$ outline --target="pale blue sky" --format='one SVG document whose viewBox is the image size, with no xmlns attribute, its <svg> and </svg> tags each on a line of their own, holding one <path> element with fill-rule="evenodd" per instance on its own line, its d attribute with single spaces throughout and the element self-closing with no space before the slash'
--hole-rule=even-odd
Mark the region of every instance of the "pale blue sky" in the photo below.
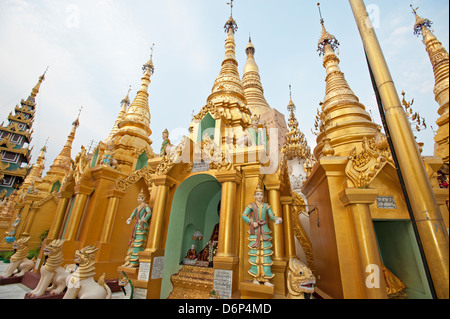
<svg viewBox="0 0 450 319">
<path fill-rule="evenodd" d="M 64 145 L 80 106 L 84 106 L 72 152 L 72 158 L 79 152 L 81 145 L 88 147 L 91 140 L 98 142 L 108 136 L 120 109 L 120 102 L 132 85 L 130 96 L 134 100 L 142 76 L 141 67 L 149 58 L 151 45 L 155 42 L 154 61 L 156 70 L 149 89 L 153 149 L 158 152 L 161 142 L 161 132 L 166 128 L 170 130 L 172 142 L 176 142 L 187 132 L 193 110 L 196 114 L 205 104 L 224 57 L 224 41 L 226 37 L 222 27 L 231 14 L 225 0 L 187 0 L 142 1 L 104 0 L 100 1 L 12 0 L 0 0 L 0 122 L 5 121 L 21 98 L 26 98 L 48 65 L 49 70 L 37 99 L 38 106 L 33 129 L 33 163 L 48 136 L 47 170 Z M 236 0 L 233 15 L 239 27 L 236 35 L 237 57 L 241 77 L 246 58 L 244 51 L 251 33 L 266 99 L 271 106 L 287 116 L 290 84 L 300 126 L 312 148 L 316 145 L 315 136 L 311 133 L 317 108 L 325 93 L 325 70 L 316 50 L 321 31 L 316 0 Z M 418 140 L 426 143 L 423 155 L 432 155 L 434 146 L 432 126 L 435 131 L 438 107 L 433 94 L 434 78 L 430 62 L 421 39 L 413 35 L 414 16 L 409 5 L 419 7 L 419 14 L 433 21 L 433 31 L 448 51 L 449 6 L 446 0 L 365 0 L 399 94 L 404 90 L 408 100 L 415 99 L 413 108 L 426 118 L 429 129 L 417 134 Z M 348 0 L 321 0 L 321 8 L 327 29 L 340 41 L 340 66 L 351 88 L 377 121 L 381 125 L 364 55 L 362 44 Z"/>
</svg>

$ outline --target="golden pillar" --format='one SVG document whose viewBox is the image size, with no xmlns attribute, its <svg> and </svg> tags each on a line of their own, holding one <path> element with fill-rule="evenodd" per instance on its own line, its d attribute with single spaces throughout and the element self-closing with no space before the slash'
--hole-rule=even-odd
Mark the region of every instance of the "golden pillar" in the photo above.
<svg viewBox="0 0 450 319">
<path fill-rule="evenodd" d="M 117 210 L 120 200 L 125 194 L 125 192 L 118 190 L 111 190 L 107 192 L 108 203 L 107 210 L 104 222 L 103 223 L 103 227 L 102 232 L 100 238 L 100 242 L 105 243 L 110 243 L 111 235 Z"/>
<path fill-rule="evenodd" d="M 152 252 L 162 248 L 161 243 L 164 230 L 164 223 L 168 196 L 170 187 L 172 187 L 176 182 L 176 180 L 170 176 L 166 175 L 159 176 L 155 175 L 151 177 L 153 182 L 156 187 L 156 198 L 152 210 L 152 214 L 149 235 L 146 248 L 146 252 Z"/>
<path fill-rule="evenodd" d="M 28 213 L 26 218 L 26 222 L 22 231 L 20 235 L 20 237 L 25 237 L 30 236 L 30 230 L 35 218 L 36 212 L 39 209 L 31 206 L 31 203 L 27 203 L 28 209 Z"/>
<path fill-rule="evenodd" d="M 282 206 L 283 216 L 282 215 L 283 220 L 285 239 L 285 255 L 287 259 L 296 257 L 295 241 L 293 231 L 293 227 L 291 210 L 293 201 L 292 197 L 288 196 L 281 196 L 281 202 Z"/>
<path fill-rule="evenodd" d="M 215 175 L 217 179 L 222 185 L 219 231 L 219 239 L 217 257 L 237 257 L 236 232 L 235 234 L 232 229 L 236 229 L 237 225 L 236 221 L 240 219 L 240 214 L 235 214 L 235 204 L 237 185 L 242 181 L 242 176 L 240 172 L 233 170 L 229 171 L 221 171 L 216 173 Z"/>
<path fill-rule="evenodd" d="M 152 180 L 156 188 L 156 197 L 152 211 L 152 215 L 150 224 L 149 235 L 147 242 L 146 248 L 144 251 L 139 253 L 140 268 L 144 265 L 149 265 L 149 274 L 151 274 L 155 265 L 155 258 L 162 258 L 164 255 L 164 249 L 162 246 L 162 242 L 165 224 L 163 223 L 169 217 L 166 216 L 167 210 L 167 202 L 170 188 L 176 183 L 176 180 L 170 176 L 166 175 L 153 175 Z M 154 279 L 149 276 L 148 280 L 141 280 L 138 278 L 135 282 L 135 287 L 142 291 L 142 294 L 145 294 L 147 299 L 159 299 L 161 290 L 162 278 L 156 278 Z"/>
<path fill-rule="evenodd" d="M 63 222 L 68 205 L 71 197 L 72 197 L 72 193 L 70 192 L 63 191 L 56 195 L 60 198 L 59 200 L 53 220 L 47 237 L 48 240 L 52 240 L 58 238 L 60 233 Z"/>
<path fill-rule="evenodd" d="M 75 195 L 75 202 L 74 202 L 67 226 L 66 231 L 63 238 L 69 241 L 75 241 L 76 237 L 80 224 L 81 219 L 89 196 L 94 190 L 93 185 L 86 185 L 80 184 L 74 187 Z M 94 184 L 89 182 L 87 183 Z"/>
<path fill-rule="evenodd" d="M 434 194 L 408 120 L 405 114 L 392 79 L 379 43 L 374 30 L 370 24 L 370 20 L 363 0 L 349 0 L 364 46 L 384 108 L 387 126 L 392 139 L 394 150 L 398 158 L 399 166 L 403 176 L 410 203 L 417 228 L 436 293 L 438 298 L 449 299 L 449 238 Z"/>
<path fill-rule="evenodd" d="M 386 287 L 383 275 L 382 266 L 369 206 L 374 203 L 378 195 L 378 191 L 373 189 L 346 188 L 339 194 L 339 198 L 344 205 L 349 208 L 349 212 L 351 216 L 354 238 L 359 254 L 359 259 L 360 273 L 355 275 L 360 281 L 360 285 L 363 286 L 362 291 L 364 291 L 366 299 L 387 299 Z"/>
<path fill-rule="evenodd" d="M 213 262 L 215 269 L 230 270 L 232 271 L 232 293 L 238 290 L 238 259 L 238 250 L 239 232 L 235 231 L 239 229 L 240 213 L 237 207 L 237 185 L 241 183 L 242 179 L 242 174 L 238 171 L 233 169 L 228 171 L 218 171 L 215 175 L 216 179 L 222 184 L 221 201 L 219 227 L 218 250 Z"/>
</svg>

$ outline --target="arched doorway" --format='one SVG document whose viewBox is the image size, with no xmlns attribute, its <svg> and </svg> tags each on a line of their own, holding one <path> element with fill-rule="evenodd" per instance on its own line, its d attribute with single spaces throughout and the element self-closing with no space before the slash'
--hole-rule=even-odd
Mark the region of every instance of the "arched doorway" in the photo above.
<svg viewBox="0 0 450 319">
<path fill-rule="evenodd" d="M 219 222 L 219 216 L 217 212 L 217 208 L 221 197 L 221 185 L 213 176 L 206 174 L 199 174 L 186 179 L 176 190 L 172 203 L 169 224 L 167 238 L 165 248 L 164 267 L 160 299 L 166 299 L 169 295 L 173 288 L 170 277 L 181 269 L 181 263 L 190 247 L 193 243 L 192 236 L 195 231 L 199 230 L 204 235 L 204 239 L 199 242 L 197 247 L 200 251 L 207 243 L 215 225 Z"/>
</svg>

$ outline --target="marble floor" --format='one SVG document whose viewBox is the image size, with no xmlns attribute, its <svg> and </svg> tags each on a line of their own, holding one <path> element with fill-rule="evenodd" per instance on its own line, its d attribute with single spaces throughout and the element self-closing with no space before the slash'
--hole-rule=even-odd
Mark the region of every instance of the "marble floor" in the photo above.
<svg viewBox="0 0 450 319">
<path fill-rule="evenodd" d="M 0 299 L 24 299 L 25 294 L 30 291 L 32 290 L 28 288 L 28 287 L 22 284 L 18 283 L 19 284 L 0 285 Z M 124 299 L 125 297 L 123 293 L 121 292 L 117 292 L 112 294 L 112 299 Z M 4 263 L 0 260 L 0 274 L 2 274 L 6 268 L 10 265 Z"/>
</svg>

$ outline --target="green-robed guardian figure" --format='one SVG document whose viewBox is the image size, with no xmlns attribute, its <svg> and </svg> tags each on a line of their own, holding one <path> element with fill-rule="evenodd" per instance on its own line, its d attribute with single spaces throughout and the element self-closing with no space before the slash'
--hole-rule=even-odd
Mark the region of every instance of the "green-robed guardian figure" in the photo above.
<svg viewBox="0 0 450 319">
<path fill-rule="evenodd" d="M 271 267 L 273 263 L 271 257 L 273 253 L 271 239 L 272 241 L 271 232 L 268 226 L 269 220 L 274 221 L 275 225 L 282 223 L 282 218 L 276 217 L 268 203 L 263 203 L 264 194 L 259 184 L 254 193 L 254 197 L 256 201 L 251 203 L 247 206 L 242 214 L 242 218 L 246 224 L 250 225 L 249 234 L 249 262 L 251 266 L 249 273 L 253 278 L 253 284 L 259 284 L 263 283 L 268 286 L 274 286 L 270 281 L 274 276 L 271 271 Z"/>
<path fill-rule="evenodd" d="M 139 206 L 134 209 L 131 215 L 127 220 L 127 224 L 130 224 L 133 219 L 135 220 L 135 224 L 128 244 L 129 248 L 128 247 L 127 255 L 125 259 L 125 264 L 122 266 L 129 267 L 139 267 L 139 259 L 138 252 L 145 250 L 149 230 L 149 226 L 151 215 L 152 215 L 150 207 L 145 203 L 145 194 L 143 190 L 138 194 L 138 199 Z"/>
</svg>

